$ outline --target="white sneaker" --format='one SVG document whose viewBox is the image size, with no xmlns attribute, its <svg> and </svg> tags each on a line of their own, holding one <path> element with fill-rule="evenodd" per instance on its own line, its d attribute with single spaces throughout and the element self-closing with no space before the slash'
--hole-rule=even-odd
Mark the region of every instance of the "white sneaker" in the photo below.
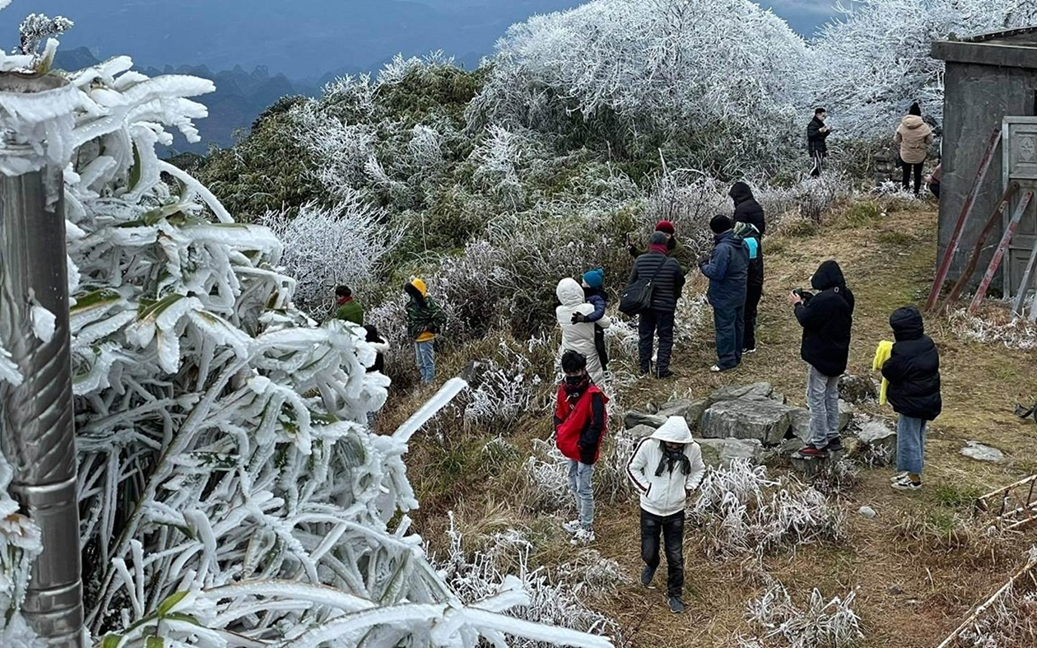
<svg viewBox="0 0 1037 648">
<path fill-rule="evenodd" d="M 909 475 L 909 471 L 902 471 L 897 473 L 889 480 L 891 484 L 899 482 L 907 479 Z"/>
<path fill-rule="evenodd" d="M 580 528 L 574 535 L 570 542 L 570 544 L 574 545 L 587 544 L 595 541 L 595 535 L 593 531 Z"/>
<path fill-rule="evenodd" d="M 714 373 L 718 373 L 722 371 L 722 369 L 718 366 L 720 365 L 715 365 L 711 366 L 710 371 Z"/>
<path fill-rule="evenodd" d="M 577 519 L 562 524 L 562 529 L 566 532 L 570 534 L 574 534 L 581 529 L 580 521 Z"/>
</svg>

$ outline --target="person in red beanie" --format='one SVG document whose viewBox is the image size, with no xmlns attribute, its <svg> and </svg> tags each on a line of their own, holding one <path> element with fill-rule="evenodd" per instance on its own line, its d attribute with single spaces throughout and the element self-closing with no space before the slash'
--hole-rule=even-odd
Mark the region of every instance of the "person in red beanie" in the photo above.
<svg viewBox="0 0 1037 648">
<path fill-rule="evenodd" d="M 685 276 L 695 265 L 692 255 L 687 249 L 676 237 L 674 224 L 667 220 L 661 220 L 656 224 L 655 232 L 662 232 L 666 237 L 667 256 L 678 260 L 682 272 Z M 640 248 L 630 241 L 628 236 L 627 248 L 631 255 L 636 258 L 648 252 L 648 248 Z"/>
</svg>

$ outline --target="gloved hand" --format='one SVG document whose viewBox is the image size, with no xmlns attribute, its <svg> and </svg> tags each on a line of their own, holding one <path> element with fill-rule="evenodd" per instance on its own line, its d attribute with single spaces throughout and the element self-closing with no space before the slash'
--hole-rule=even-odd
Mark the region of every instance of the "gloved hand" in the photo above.
<svg viewBox="0 0 1037 648">
<path fill-rule="evenodd" d="M 581 313 L 577 312 L 572 315 L 571 322 L 573 324 L 583 323 L 587 321 L 586 316 Z"/>
</svg>

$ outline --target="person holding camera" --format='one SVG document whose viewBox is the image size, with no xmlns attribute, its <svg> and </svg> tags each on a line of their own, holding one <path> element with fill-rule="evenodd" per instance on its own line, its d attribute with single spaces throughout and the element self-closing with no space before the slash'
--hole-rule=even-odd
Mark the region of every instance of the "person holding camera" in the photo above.
<svg viewBox="0 0 1037 648">
<path fill-rule="evenodd" d="M 822 173 L 823 162 L 827 155 L 827 147 L 826 140 L 833 130 L 825 124 L 827 113 L 823 107 L 815 109 L 814 116 L 807 128 L 808 149 L 813 165 L 811 177 L 820 177 Z"/>
<path fill-rule="evenodd" d="M 445 324 L 446 317 L 439 305 L 429 296 L 425 282 L 417 277 L 403 287 L 410 299 L 406 307 L 406 317 L 408 333 L 415 341 L 416 359 L 422 383 L 432 383 L 435 378 L 435 364 L 434 343 L 436 335 Z"/>
<path fill-rule="evenodd" d="M 699 261 L 700 271 L 710 280 L 707 295 L 708 301 L 714 311 L 715 335 L 718 362 L 710 368 L 712 372 L 721 372 L 735 368 L 740 364 L 743 352 L 744 325 L 749 263 L 749 253 L 744 241 L 733 233 L 731 220 L 726 215 L 716 215 L 709 224 L 714 236 L 715 246 L 711 256 Z"/>
<path fill-rule="evenodd" d="M 847 367 L 855 300 L 852 293 L 847 287 L 840 267 L 836 261 L 828 260 L 821 264 L 811 279 L 812 287 L 819 292 L 815 295 L 801 290 L 794 290 L 788 298 L 803 329 L 801 352 L 802 359 L 808 363 L 807 397 L 810 414 L 810 438 L 808 444 L 800 453 L 803 457 L 820 458 L 842 449 L 839 431 L 839 401 L 838 386 L 839 378 Z"/>
</svg>

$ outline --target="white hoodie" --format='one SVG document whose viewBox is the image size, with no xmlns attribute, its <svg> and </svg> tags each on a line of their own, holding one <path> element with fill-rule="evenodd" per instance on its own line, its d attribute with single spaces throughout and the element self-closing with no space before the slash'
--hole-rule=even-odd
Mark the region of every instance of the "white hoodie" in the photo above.
<svg viewBox="0 0 1037 648">
<path fill-rule="evenodd" d="M 671 417 L 650 436 L 642 439 L 626 466 L 628 477 L 640 494 L 640 507 L 648 512 L 663 517 L 683 511 L 688 493 L 698 487 L 705 474 L 705 468 L 699 445 L 695 443 L 686 421 L 681 417 Z M 690 461 L 691 470 L 685 476 L 677 466 L 673 471 L 663 470 L 662 475 L 655 475 L 664 455 L 661 442 L 684 444 L 684 453 Z"/>
<path fill-rule="evenodd" d="M 600 363 L 595 344 L 595 326 L 609 328 L 611 321 L 608 316 L 603 316 L 597 323 L 572 323 L 572 315 L 578 312 L 584 315 L 590 315 L 594 310 L 594 306 L 586 302 L 583 288 L 573 278 L 565 278 L 560 281 L 556 289 L 556 294 L 561 304 L 556 309 L 557 320 L 562 332 L 561 354 L 570 349 L 584 355 L 587 361 L 587 370 L 593 381 L 600 385 L 604 378 L 604 371 Z"/>
</svg>

